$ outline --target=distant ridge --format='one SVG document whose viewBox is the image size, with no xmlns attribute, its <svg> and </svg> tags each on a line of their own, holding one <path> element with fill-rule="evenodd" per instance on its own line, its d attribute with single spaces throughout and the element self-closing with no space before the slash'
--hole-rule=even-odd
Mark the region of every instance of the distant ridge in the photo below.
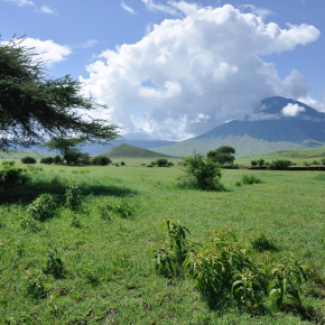
<svg viewBox="0 0 325 325">
<path fill-rule="evenodd" d="M 174 158 L 176 157 L 155 152 L 145 149 L 140 148 L 126 144 L 121 144 L 117 146 L 108 151 L 103 153 L 102 155 L 111 158 Z"/>
</svg>

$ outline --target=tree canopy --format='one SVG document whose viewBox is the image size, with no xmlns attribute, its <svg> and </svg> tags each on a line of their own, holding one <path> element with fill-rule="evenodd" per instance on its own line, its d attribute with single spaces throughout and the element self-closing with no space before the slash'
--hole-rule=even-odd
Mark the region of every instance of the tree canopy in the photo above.
<svg viewBox="0 0 325 325">
<path fill-rule="evenodd" d="M 10 147 L 27 147 L 57 136 L 68 137 L 76 136 L 81 139 L 104 144 L 118 137 L 117 126 L 108 124 L 105 120 L 92 118 L 90 114 L 96 109 L 107 107 L 98 105 L 90 98 L 86 98 L 80 95 L 81 84 L 73 79 L 68 75 L 58 79 L 51 79 L 45 72 L 45 63 L 40 60 L 35 60 L 35 55 L 31 49 L 23 46 L 23 38 L 13 40 L 0 46 L 0 150 L 4 150 Z"/>
<path fill-rule="evenodd" d="M 236 152 L 234 148 L 229 146 L 223 146 L 213 151 L 210 151 L 207 153 L 207 157 L 214 162 L 216 162 L 222 165 L 227 164 L 225 163 L 233 164 L 233 162 L 235 159 L 236 158 L 232 155 Z"/>
</svg>

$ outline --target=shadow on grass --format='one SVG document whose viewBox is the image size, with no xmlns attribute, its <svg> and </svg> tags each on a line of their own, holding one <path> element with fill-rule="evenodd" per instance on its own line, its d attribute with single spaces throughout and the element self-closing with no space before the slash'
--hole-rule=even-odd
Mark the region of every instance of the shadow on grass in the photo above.
<svg viewBox="0 0 325 325">
<path fill-rule="evenodd" d="M 64 196 L 67 186 L 62 183 L 50 183 L 40 180 L 36 182 L 32 182 L 28 184 L 23 187 L 12 189 L 6 189 L 0 188 L 0 204 L 18 204 L 25 205 L 29 204 L 36 198 L 41 194 L 45 193 L 52 194 L 56 195 L 59 202 L 65 202 L 65 198 Z M 82 183 L 84 184 L 76 184 L 80 189 L 85 197 L 89 195 L 100 196 L 108 196 L 123 197 L 136 195 L 139 193 L 136 191 L 122 186 L 108 185 L 104 185 L 88 184 Z"/>
</svg>

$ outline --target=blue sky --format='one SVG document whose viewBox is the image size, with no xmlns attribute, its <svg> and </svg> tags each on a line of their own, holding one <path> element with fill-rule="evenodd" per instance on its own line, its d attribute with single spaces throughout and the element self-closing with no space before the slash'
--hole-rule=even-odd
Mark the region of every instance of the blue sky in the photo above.
<svg viewBox="0 0 325 325">
<path fill-rule="evenodd" d="M 87 85 L 86 91 L 91 91 L 99 102 L 106 103 L 111 109 L 103 115 L 123 128 L 126 136 L 142 138 L 146 137 L 155 138 L 182 139 L 201 133 L 212 127 L 232 118 L 243 118 L 251 113 L 255 102 L 265 95 L 281 94 L 299 99 L 305 98 L 305 102 L 320 110 L 324 110 L 325 70 L 325 44 L 324 40 L 325 24 L 325 0 L 284 0 L 216 1 L 212 0 L 198 1 L 132 0 L 119 1 L 59 0 L 0 0 L 0 32 L 3 41 L 8 41 L 14 33 L 18 36 L 27 35 L 31 43 L 38 39 L 42 54 L 48 50 L 49 74 L 55 77 L 71 74 L 76 79 L 82 76 Z M 265 70 L 268 63 L 272 63 L 264 89 L 257 89 L 254 95 L 243 94 L 245 90 L 230 86 L 237 83 L 227 79 L 243 70 L 241 77 L 242 85 L 247 75 L 247 92 L 254 93 L 257 86 L 250 80 L 260 77 L 254 69 L 254 62 L 240 62 L 240 51 L 246 52 L 245 44 L 241 44 L 241 39 L 256 37 L 256 42 L 265 42 L 250 30 L 251 35 L 240 37 L 240 29 L 236 32 L 238 36 L 220 42 L 219 46 L 238 53 L 230 63 L 227 58 L 235 53 L 224 53 L 206 43 L 196 47 L 195 40 L 185 46 L 206 53 L 200 62 L 201 71 L 188 72 L 187 79 L 199 80 L 195 89 L 186 94 L 184 81 L 186 64 L 178 71 L 179 61 L 172 49 L 185 39 L 197 34 L 195 28 L 201 33 L 215 35 L 206 42 L 217 42 L 217 35 L 228 33 L 231 27 L 238 28 L 241 15 L 247 13 L 262 19 L 264 24 L 274 23 L 282 30 L 291 29 L 287 24 L 298 26 L 305 24 L 288 42 L 295 42 L 291 47 L 273 43 L 257 50 L 252 46 L 252 52 L 244 55 L 256 55 L 263 61 Z M 124 52 L 135 51 L 133 45 L 141 42 L 138 52 L 155 44 L 160 54 L 167 50 L 171 64 L 157 70 L 154 64 L 148 65 L 142 61 L 135 62 L 117 49 L 125 44 Z M 207 25 L 202 31 L 194 12 L 203 8 L 207 11 L 202 19 L 208 21 L 208 13 L 227 4 L 231 4 L 235 15 L 237 10 L 240 14 L 218 26 Z M 184 31 L 176 37 L 165 36 L 173 30 L 163 24 L 165 20 Z M 224 79 L 219 76 L 212 83 L 208 73 L 211 69 L 217 69 Z M 162 63 L 155 55 L 148 52 L 142 60 Z M 141 40 L 152 33 L 154 24 L 161 27 L 145 42 Z M 193 24 L 185 31 L 187 25 L 181 22 L 192 16 Z M 127 83 L 121 79 L 126 74 L 130 74 L 132 82 Z M 212 62 L 210 57 L 215 54 L 221 60 Z M 214 95 L 221 86 L 222 90 L 222 97 Z M 198 90 L 198 95 L 194 97 L 193 92 L 199 88 L 204 90 L 204 94 Z M 119 64 L 124 70 L 122 75 L 117 73 Z M 284 81 L 287 76 L 292 76 L 281 86 L 279 80 Z M 193 62 L 194 58 L 189 57 L 183 61 Z M 115 68 L 114 73 L 109 70 L 110 64 Z M 250 108 L 237 109 L 241 104 Z M 250 74 L 249 63 L 255 72 Z M 166 40 L 160 44 L 160 35 Z M 313 31 L 305 26 L 315 26 Z M 238 101 L 234 102 L 233 96 L 238 96 Z M 304 42 L 298 39 L 306 35 Z M 50 45 L 41 42 L 52 41 Z M 273 76 L 276 70 L 278 80 Z M 115 86 L 121 80 L 121 87 Z M 273 83 L 268 90 L 267 83 Z"/>
</svg>

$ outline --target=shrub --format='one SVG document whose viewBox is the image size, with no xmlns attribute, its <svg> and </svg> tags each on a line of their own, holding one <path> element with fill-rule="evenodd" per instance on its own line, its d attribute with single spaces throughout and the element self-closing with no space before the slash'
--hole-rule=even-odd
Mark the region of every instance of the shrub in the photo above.
<svg viewBox="0 0 325 325">
<path fill-rule="evenodd" d="M 307 167 L 311 165 L 306 161 L 304 163 L 303 161 L 303 165 Z"/>
<path fill-rule="evenodd" d="M 171 167 L 174 166 L 174 163 L 170 161 L 167 162 L 167 167 Z"/>
<path fill-rule="evenodd" d="M 257 163 L 259 167 L 263 167 L 265 163 L 265 160 L 263 159 L 261 159 L 257 161 Z"/>
<path fill-rule="evenodd" d="M 188 229 L 180 224 L 179 221 L 175 221 L 167 220 L 167 226 L 166 241 L 159 245 L 163 246 L 155 250 L 155 259 L 156 271 L 157 273 L 169 278 L 175 277 L 179 277 L 184 275 L 183 264 L 186 258 L 188 253 L 193 250 L 193 243 L 186 239 L 186 233 L 189 233 Z"/>
<path fill-rule="evenodd" d="M 105 156 L 97 156 L 93 158 L 91 162 L 93 165 L 102 166 L 106 166 L 112 163 L 111 159 Z"/>
<path fill-rule="evenodd" d="M 255 167 L 256 165 L 257 167 L 258 162 L 254 160 L 251 161 L 251 166 Z"/>
<path fill-rule="evenodd" d="M 114 204 L 109 202 L 100 206 L 102 218 L 111 221 L 112 219 L 112 214 L 114 214 L 120 217 L 121 218 L 130 218 L 135 213 L 135 209 L 128 204 L 127 202 L 123 201 L 120 202 L 116 204 Z"/>
<path fill-rule="evenodd" d="M 121 161 L 120 165 L 121 163 L 121 166 L 125 166 L 126 165 L 124 161 Z"/>
<path fill-rule="evenodd" d="M 277 159 L 279 160 L 272 161 L 268 168 L 271 170 L 286 170 L 290 166 L 292 162 L 289 160 L 285 160 Z"/>
<path fill-rule="evenodd" d="M 156 163 L 158 167 L 166 167 L 168 163 L 168 160 L 163 158 L 161 158 L 157 160 Z"/>
<path fill-rule="evenodd" d="M 155 166 L 157 166 L 157 161 L 152 161 L 150 164 L 150 165 Z"/>
<path fill-rule="evenodd" d="M 44 164 L 48 164 L 49 165 L 53 163 L 54 162 L 54 158 L 52 157 L 44 157 L 46 158 L 41 158 L 40 163 Z"/>
<path fill-rule="evenodd" d="M 322 166 L 323 165 L 325 165 L 325 158 L 321 159 Z"/>
<path fill-rule="evenodd" d="M 27 171 L 32 173 L 36 173 L 42 171 L 43 171 L 43 167 L 37 167 L 29 165 L 27 167 Z"/>
<path fill-rule="evenodd" d="M 39 223 L 34 219 L 29 216 L 26 216 L 22 222 L 21 220 L 20 226 L 27 231 L 29 231 L 35 233 L 39 232 L 41 228 L 40 227 Z"/>
<path fill-rule="evenodd" d="M 47 297 L 47 292 L 42 282 L 42 281 L 39 270 L 32 273 L 27 270 L 28 278 L 27 276 L 26 282 L 27 296 L 36 299 L 43 299 Z"/>
<path fill-rule="evenodd" d="M 182 177 L 178 177 L 177 182 L 177 186 L 181 188 L 190 189 L 198 189 L 197 180 L 195 176 L 180 176 Z"/>
<path fill-rule="evenodd" d="M 5 168 L 11 167 L 15 166 L 15 161 L 2 161 L 2 166 Z"/>
<path fill-rule="evenodd" d="M 252 240 L 252 244 L 253 248 L 260 252 L 267 251 L 279 251 L 279 246 L 271 240 L 270 240 L 263 234 L 261 234 L 258 238 L 253 241 Z"/>
<path fill-rule="evenodd" d="M 65 193 L 66 201 L 65 205 L 71 210 L 73 211 L 77 211 L 80 207 L 82 204 L 83 200 L 83 196 L 81 191 L 77 186 L 72 184 L 67 188 Z"/>
<path fill-rule="evenodd" d="M 34 158 L 29 156 L 27 156 L 23 158 L 22 157 L 21 162 L 24 164 L 36 164 L 37 162 L 38 161 Z"/>
<path fill-rule="evenodd" d="M 63 159 L 60 155 L 56 155 L 54 158 L 54 160 L 53 160 L 55 164 L 58 164 L 63 163 L 64 160 Z"/>
<path fill-rule="evenodd" d="M 113 164 L 117 167 L 119 167 L 119 163 L 117 163 Z"/>
<path fill-rule="evenodd" d="M 315 160 L 311 163 L 314 165 L 319 165 L 322 164 L 318 161 Z"/>
<path fill-rule="evenodd" d="M 149 164 L 146 166 L 150 168 L 154 167 L 154 165 L 150 163 L 151 164 Z"/>
<path fill-rule="evenodd" d="M 253 175 L 243 175 L 242 178 L 242 184 L 247 185 L 258 184 L 262 183 L 261 179 L 260 179 Z"/>
<path fill-rule="evenodd" d="M 241 181 L 236 181 L 235 184 L 235 186 L 239 187 L 243 185 L 242 184 Z"/>
<path fill-rule="evenodd" d="M 0 187 L 2 187 L 6 189 L 8 189 L 16 187 L 21 186 L 27 183 L 27 182 L 30 178 L 26 172 L 26 169 L 17 168 L 8 166 L 6 166 L 6 168 L 2 170 L 0 170 Z"/>
<path fill-rule="evenodd" d="M 81 228 L 82 226 L 81 221 L 78 215 L 74 214 L 73 213 L 71 225 L 72 226 L 76 228 Z"/>
<path fill-rule="evenodd" d="M 186 166 L 185 172 L 187 173 L 186 177 L 195 177 L 196 181 L 196 187 L 200 189 L 209 190 L 224 190 L 223 186 L 220 182 L 221 174 L 221 170 L 220 165 L 213 162 L 209 159 L 208 160 L 202 155 L 195 152 L 194 153 L 193 157 L 189 157 L 185 158 Z"/>
<path fill-rule="evenodd" d="M 64 265 L 61 259 L 58 257 L 56 248 L 54 250 L 47 253 L 48 258 L 44 272 L 45 274 L 49 274 L 53 275 L 55 279 L 64 279 L 65 277 L 66 269 L 65 271 Z"/>
<path fill-rule="evenodd" d="M 53 196 L 49 194 L 42 194 L 32 202 L 28 207 L 28 211 L 30 216 L 36 220 L 43 221 L 54 217 L 57 211 L 57 205 Z"/>
</svg>

